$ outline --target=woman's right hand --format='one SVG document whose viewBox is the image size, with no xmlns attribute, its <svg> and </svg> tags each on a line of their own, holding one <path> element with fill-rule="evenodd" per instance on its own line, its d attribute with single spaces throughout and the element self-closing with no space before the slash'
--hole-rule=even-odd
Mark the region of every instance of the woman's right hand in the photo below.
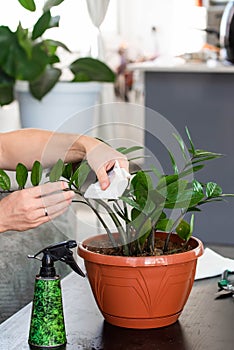
<svg viewBox="0 0 234 350">
<path fill-rule="evenodd" d="M 3 198 L 0 202 L 0 232 L 12 230 L 19 231 L 23 231 L 34 228 L 57 217 L 66 211 L 71 203 L 74 196 L 74 192 L 69 190 L 67 191 L 68 186 L 66 182 L 61 181 L 53 183 L 49 183 L 34 187 L 16 191 Z"/>
</svg>

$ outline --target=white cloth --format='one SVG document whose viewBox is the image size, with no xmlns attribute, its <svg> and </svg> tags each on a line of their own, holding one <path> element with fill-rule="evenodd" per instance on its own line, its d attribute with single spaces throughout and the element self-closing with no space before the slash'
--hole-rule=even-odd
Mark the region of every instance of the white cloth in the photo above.
<svg viewBox="0 0 234 350">
<path fill-rule="evenodd" d="M 231 271 L 234 271 L 234 260 L 229 258 L 224 257 L 220 255 L 212 250 L 208 248 L 205 248 L 204 254 L 200 257 L 198 259 L 195 280 L 211 277 L 218 276 L 220 275 L 227 269 Z"/>
<path fill-rule="evenodd" d="M 113 170 L 109 172 L 108 177 L 109 175 L 110 184 L 106 190 L 102 190 L 98 181 L 94 184 L 91 184 L 87 189 L 84 195 L 85 198 L 100 199 L 118 199 L 123 193 L 127 187 L 129 182 L 130 175 L 124 168 L 120 168 L 118 161 L 117 160 L 115 166 Z"/>
</svg>

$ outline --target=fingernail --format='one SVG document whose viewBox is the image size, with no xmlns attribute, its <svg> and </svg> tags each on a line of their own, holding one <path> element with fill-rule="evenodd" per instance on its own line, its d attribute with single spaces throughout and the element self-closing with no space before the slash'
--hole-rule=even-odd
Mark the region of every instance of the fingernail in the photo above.
<svg viewBox="0 0 234 350">
<path fill-rule="evenodd" d="M 69 186 L 67 182 L 63 181 L 62 184 L 63 182 L 64 189 L 70 188 L 69 187 Z"/>
</svg>

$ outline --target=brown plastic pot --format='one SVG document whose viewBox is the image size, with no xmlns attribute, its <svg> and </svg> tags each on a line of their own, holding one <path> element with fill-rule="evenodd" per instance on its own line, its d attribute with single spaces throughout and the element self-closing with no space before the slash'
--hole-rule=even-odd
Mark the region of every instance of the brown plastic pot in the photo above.
<svg viewBox="0 0 234 350">
<path fill-rule="evenodd" d="M 136 257 L 109 256 L 89 251 L 85 246 L 92 245 L 92 241 L 103 240 L 106 235 L 98 235 L 85 240 L 78 246 L 78 253 L 84 260 L 88 277 L 95 299 L 100 310 L 106 321 L 114 325 L 129 328 L 147 329 L 148 328 L 157 328 L 170 325 L 177 321 L 189 296 L 194 281 L 197 259 L 203 252 L 203 245 L 201 241 L 192 237 L 189 242 L 193 249 L 182 253 L 162 256 Z M 171 239 L 175 241 L 179 240 L 179 236 L 173 233 Z M 166 234 L 157 232 L 157 235 L 164 239 Z"/>
</svg>

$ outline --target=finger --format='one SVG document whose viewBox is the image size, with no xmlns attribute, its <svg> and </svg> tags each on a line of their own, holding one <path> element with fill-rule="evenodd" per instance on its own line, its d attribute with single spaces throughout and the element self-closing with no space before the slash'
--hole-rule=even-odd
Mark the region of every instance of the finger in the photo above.
<svg viewBox="0 0 234 350">
<path fill-rule="evenodd" d="M 68 184 L 64 181 L 58 181 L 56 182 L 49 182 L 45 184 L 38 186 L 32 187 L 27 189 L 31 195 L 35 197 L 35 198 L 44 196 L 57 191 L 61 191 L 68 188 Z"/>
<path fill-rule="evenodd" d="M 41 197 L 42 208 L 43 207 L 47 207 L 52 206 L 58 203 L 63 202 L 67 202 L 67 204 L 70 204 L 72 199 L 75 195 L 76 194 L 72 191 L 62 191 L 54 193 Z"/>
<path fill-rule="evenodd" d="M 109 186 L 110 182 L 105 168 L 103 167 L 101 167 L 97 172 L 97 174 L 96 174 L 102 190 L 104 190 Z"/>
<path fill-rule="evenodd" d="M 44 208 L 40 209 L 40 213 L 41 217 L 45 217 L 45 220 L 49 219 L 50 220 L 54 217 L 58 216 L 60 212 L 63 212 L 68 209 L 70 203 L 62 201 L 64 202 L 57 203 L 51 206 Z"/>
</svg>

